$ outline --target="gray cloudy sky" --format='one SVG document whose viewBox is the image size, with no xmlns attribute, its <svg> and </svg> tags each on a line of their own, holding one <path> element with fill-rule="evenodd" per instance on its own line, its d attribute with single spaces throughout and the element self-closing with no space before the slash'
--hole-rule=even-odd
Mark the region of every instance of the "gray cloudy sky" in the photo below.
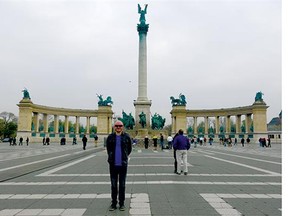
<svg viewBox="0 0 288 216">
<path fill-rule="evenodd" d="M 171 109 L 170 96 L 178 97 L 179 93 L 183 93 L 187 99 L 187 109 L 204 109 L 225 108 L 251 105 L 257 92 L 261 90 L 264 94 L 263 98 L 269 107 L 268 112 L 268 121 L 279 114 L 281 107 L 281 0 L 241 0 L 161 1 L 119 1 L 75 0 L 71 1 L 51 0 L 0 0 L 0 70 L 1 78 L 0 95 L 1 101 L 0 112 L 8 111 L 18 115 L 17 104 L 23 96 L 21 90 L 27 88 L 34 103 L 49 106 L 69 108 L 96 109 L 98 100 L 96 93 L 112 97 L 114 103 L 113 110 L 119 116 L 123 110 L 134 115 L 133 101 L 138 97 L 138 34 L 136 28 L 139 18 L 137 4 L 149 3 L 146 18 L 149 28 L 147 37 L 148 59 L 148 97 L 152 102 L 151 110 L 152 114 L 156 112 L 167 118 L 167 123 L 171 122 L 169 113 Z"/>
</svg>

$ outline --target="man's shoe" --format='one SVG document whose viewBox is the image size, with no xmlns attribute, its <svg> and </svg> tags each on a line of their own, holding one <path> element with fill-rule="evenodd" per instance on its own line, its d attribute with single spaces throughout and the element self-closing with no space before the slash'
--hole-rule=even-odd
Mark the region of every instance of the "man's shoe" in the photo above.
<svg viewBox="0 0 288 216">
<path fill-rule="evenodd" d="M 184 175 L 187 175 L 189 173 L 185 172 L 184 171 Z"/>
<path fill-rule="evenodd" d="M 116 210 L 116 205 L 112 204 L 111 204 L 109 208 L 109 211 L 112 211 Z"/>
<path fill-rule="evenodd" d="M 181 173 L 176 172 L 176 174 L 181 175 Z"/>
<path fill-rule="evenodd" d="M 126 209 L 125 205 L 121 205 L 119 208 L 120 211 L 125 211 Z"/>
</svg>

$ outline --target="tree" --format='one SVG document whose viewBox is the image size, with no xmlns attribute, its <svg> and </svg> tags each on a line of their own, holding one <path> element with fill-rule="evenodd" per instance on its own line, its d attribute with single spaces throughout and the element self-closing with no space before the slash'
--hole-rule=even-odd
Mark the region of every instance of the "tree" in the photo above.
<svg viewBox="0 0 288 216">
<path fill-rule="evenodd" d="M 7 112 L 4 112 L 0 113 L 0 137 L 7 137 L 16 136 L 17 130 L 17 124 L 18 118 L 12 113 Z"/>
</svg>

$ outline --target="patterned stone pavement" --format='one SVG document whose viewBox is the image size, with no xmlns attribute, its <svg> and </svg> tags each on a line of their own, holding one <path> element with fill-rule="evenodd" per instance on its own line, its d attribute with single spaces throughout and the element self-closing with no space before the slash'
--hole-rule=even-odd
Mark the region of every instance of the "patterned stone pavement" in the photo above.
<svg viewBox="0 0 288 216">
<path fill-rule="evenodd" d="M 25 215 L 65 215 L 86 216 L 109 215 L 200 215 L 205 216 L 214 215 L 231 216 L 235 215 L 272 216 L 282 215 L 282 202 L 281 145 L 276 144 L 270 148 L 260 148 L 258 144 L 251 144 L 244 147 L 238 145 L 230 147 L 225 147 L 217 143 L 212 145 L 198 146 L 189 150 L 189 172 L 187 176 L 174 174 L 174 159 L 172 150 L 155 151 L 151 148 L 147 149 L 135 148 L 130 156 L 126 188 L 126 208 L 124 212 L 117 210 L 113 212 L 107 211 L 110 204 L 110 183 L 108 171 L 107 156 L 103 146 L 96 148 L 90 142 L 86 151 L 82 150 L 81 145 L 71 145 L 62 146 L 53 143 L 49 146 L 43 146 L 39 144 L 32 144 L 28 146 L 10 146 L 0 143 L 0 176 L 18 172 L 28 169 L 27 173 L 0 182 L 0 216 Z M 59 160 L 59 164 L 54 162 Z"/>
</svg>

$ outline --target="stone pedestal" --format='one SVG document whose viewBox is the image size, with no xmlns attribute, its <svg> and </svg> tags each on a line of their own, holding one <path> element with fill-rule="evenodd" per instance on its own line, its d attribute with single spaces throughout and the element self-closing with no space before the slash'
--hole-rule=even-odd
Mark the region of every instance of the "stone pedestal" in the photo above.
<svg viewBox="0 0 288 216">
<path fill-rule="evenodd" d="M 98 108 L 97 125 L 97 134 L 100 135 L 106 135 L 112 132 L 112 116 L 113 114 L 111 106 L 99 106 Z"/>
<path fill-rule="evenodd" d="M 142 129 L 138 129 L 138 132 L 136 138 L 139 139 L 140 138 L 141 139 L 146 137 L 144 136 L 148 136 L 148 129 L 144 128 L 140 128 Z"/>
<path fill-rule="evenodd" d="M 185 132 L 183 133 L 187 133 L 187 119 L 186 106 L 184 105 L 176 105 L 178 106 L 173 106 L 171 113 L 172 121 L 172 132 L 173 136 L 175 134 L 181 129 Z"/>
<path fill-rule="evenodd" d="M 152 102 L 150 101 L 134 101 L 135 111 L 135 125 L 136 129 L 141 129 L 142 126 L 140 125 L 139 120 L 140 120 L 139 116 L 142 112 L 145 113 L 146 117 L 146 128 L 150 128 L 150 120 L 151 118 L 150 113 L 150 109 Z"/>
<path fill-rule="evenodd" d="M 267 113 L 266 115 L 267 109 L 268 107 L 264 101 L 262 102 L 257 101 L 252 105 L 253 115 L 253 127 L 254 137 L 253 137 L 256 142 L 262 137 L 263 139 L 263 137 L 267 138 L 268 137 L 267 128 Z"/>
</svg>

